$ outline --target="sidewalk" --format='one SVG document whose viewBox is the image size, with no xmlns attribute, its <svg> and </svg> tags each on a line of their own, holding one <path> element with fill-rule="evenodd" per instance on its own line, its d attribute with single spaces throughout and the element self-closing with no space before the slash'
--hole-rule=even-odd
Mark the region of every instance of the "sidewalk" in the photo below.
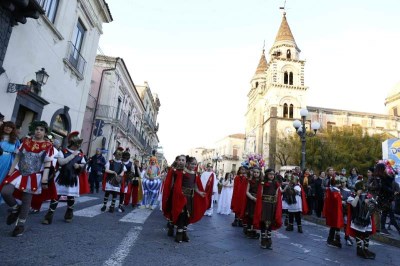
<svg viewBox="0 0 400 266">
<path fill-rule="evenodd" d="M 392 230 L 389 230 L 390 234 L 389 236 L 380 234 L 381 233 L 377 233 L 370 238 L 373 240 L 378 241 L 382 243 L 400 248 L 400 236 L 396 229 L 392 226 Z M 314 215 L 306 215 L 302 216 L 302 218 L 307 221 L 321 225 L 322 225 L 326 226 L 324 218 L 319 218 Z"/>
</svg>

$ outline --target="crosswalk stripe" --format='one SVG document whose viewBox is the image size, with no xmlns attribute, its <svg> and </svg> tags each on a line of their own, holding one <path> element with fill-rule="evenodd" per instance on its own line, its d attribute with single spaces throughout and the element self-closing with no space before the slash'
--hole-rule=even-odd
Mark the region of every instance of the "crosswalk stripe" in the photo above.
<svg viewBox="0 0 400 266">
<path fill-rule="evenodd" d="M 103 266 L 116 266 L 123 265 L 123 263 L 130 251 L 132 246 L 134 245 L 143 227 L 139 226 L 135 226 L 129 231 L 121 243 L 115 250 L 111 256 L 108 260 L 104 262 Z"/>
<path fill-rule="evenodd" d="M 133 210 L 118 221 L 123 222 L 134 223 L 143 224 L 152 212 L 152 210 L 146 209 L 137 209 Z"/>
<path fill-rule="evenodd" d="M 101 208 L 104 205 L 102 204 L 99 204 L 92 206 L 76 211 L 74 211 L 74 216 L 88 217 L 91 218 L 101 214 L 102 213 Z"/>
</svg>

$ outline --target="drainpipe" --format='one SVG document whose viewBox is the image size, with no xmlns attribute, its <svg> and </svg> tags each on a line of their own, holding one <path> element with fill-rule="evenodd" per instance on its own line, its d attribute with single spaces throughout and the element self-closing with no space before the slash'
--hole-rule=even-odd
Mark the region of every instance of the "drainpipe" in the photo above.
<svg viewBox="0 0 400 266">
<path fill-rule="evenodd" d="M 101 96 L 101 92 L 104 75 L 105 72 L 108 71 L 112 71 L 116 70 L 117 64 L 119 59 L 121 59 L 120 57 L 116 57 L 115 64 L 116 65 L 112 68 L 104 69 L 102 70 L 100 82 L 98 92 L 98 97 L 97 97 L 94 111 L 92 123 L 90 132 L 89 143 L 87 151 L 87 156 L 91 156 L 89 154 L 92 144 L 92 134 L 94 126 L 98 108 L 100 96 Z"/>
</svg>

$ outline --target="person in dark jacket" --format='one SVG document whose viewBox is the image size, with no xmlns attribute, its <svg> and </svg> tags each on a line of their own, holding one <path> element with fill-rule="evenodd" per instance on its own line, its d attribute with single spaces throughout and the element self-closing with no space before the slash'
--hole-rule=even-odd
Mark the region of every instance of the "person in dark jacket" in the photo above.
<svg viewBox="0 0 400 266">
<path fill-rule="evenodd" d="M 102 178 L 104 170 L 105 164 L 106 166 L 106 161 L 104 157 L 102 155 L 102 151 L 99 147 L 97 150 L 96 148 L 96 154 L 91 157 L 88 164 L 88 169 L 90 169 L 89 181 L 90 185 L 90 193 L 94 193 L 94 189 L 96 189 L 96 193 L 100 192 L 99 191 L 99 183 Z"/>
</svg>

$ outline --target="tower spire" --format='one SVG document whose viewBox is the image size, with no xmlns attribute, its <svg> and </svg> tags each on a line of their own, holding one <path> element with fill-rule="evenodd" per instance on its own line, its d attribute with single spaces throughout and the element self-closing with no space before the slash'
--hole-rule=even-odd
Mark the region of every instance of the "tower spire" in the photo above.
<svg viewBox="0 0 400 266">
<path fill-rule="evenodd" d="M 255 75 L 264 73 L 266 71 L 267 67 L 267 61 L 265 55 L 265 40 L 263 46 L 262 54 L 260 58 L 259 63 L 256 70 Z"/>
</svg>

